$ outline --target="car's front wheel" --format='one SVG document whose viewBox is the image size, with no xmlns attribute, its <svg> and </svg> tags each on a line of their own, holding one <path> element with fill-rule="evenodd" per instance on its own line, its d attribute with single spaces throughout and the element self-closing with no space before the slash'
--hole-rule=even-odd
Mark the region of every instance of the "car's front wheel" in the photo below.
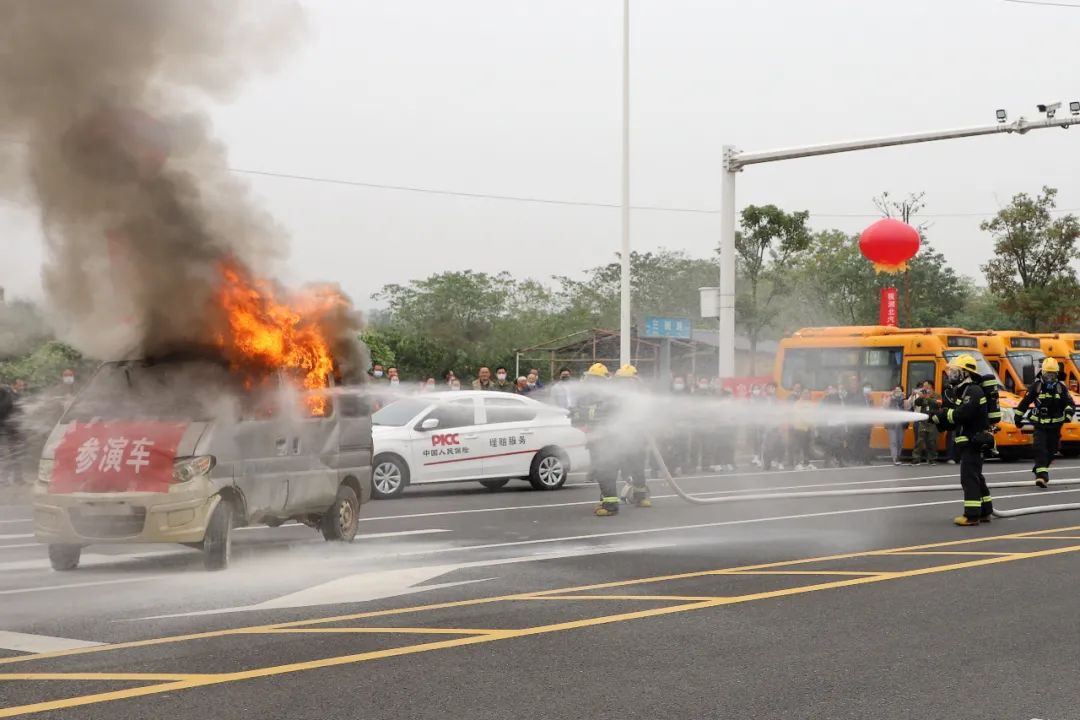
<svg viewBox="0 0 1080 720">
<path fill-rule="evenodd" d="M 546 448 L 537 453 L 533 460 L 530 471 L 529 482 L 535 490 L 555 490 L 561 488 L 567 479 L 568 471 L 568 464 L 563 455 L 555 449 Z"/>
<path fill-rule="evenodd" d="M 55 571 L 68 571 L 73 570 L 78 567 L 81 556 L 81 546 L 75 545 L 50 544 L 48 547 L 48 553 L 51 566 Z"/>
<path fill-rule="evenodd" d="M 372 474 L 373 496 L 381 499 L 399 496 L 403 491 L 408 481 L 408 468 L 400 458 L 390 455 L 386 455 L 375 458 Z"/>
<path fill-rule="evenodd" d="M 231 556 L 231 537 L 233 518 L 233 511 L 231 503 L 222 497 L 212 512 L 208 522 L 202 546 L 204 554 L 204 567 L 208 570 L 222 570 L 228 566 Z"/>
<path fill-rule="evenodd" d="M 336 499 L 323 516 L 320 523 L 321 532 L 327 541 L 351 542 L 357 533 L 359 518 L 359 501 L 354 490 L 347 485 L 341 485 L 338 489 Z"/>
</svg>

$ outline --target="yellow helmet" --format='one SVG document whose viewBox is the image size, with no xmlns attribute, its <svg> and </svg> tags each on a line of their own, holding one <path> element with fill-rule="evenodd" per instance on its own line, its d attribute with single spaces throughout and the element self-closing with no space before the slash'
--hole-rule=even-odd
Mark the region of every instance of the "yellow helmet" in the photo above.
<svg viewBox="0 0 1080 720">
<path fill-rule="evenodd" d="M 1060 366 L 1056 359 L 1048 357 L 1043 360 L 1041 369 L 1043 373 L 1056 373 L 1060 372 Z"/>
<path fill-rule="evenodd" d="M 967 371 L 971 373 L 978 373 L 976 359 L 971 354 L 963 354 L 954 358 L 948 363 L 948 367 Z"/>
<path fill-rule="evenodd" d="M 615 376 L 624 378 L 629 377 L 637 377 L 638 372 L 635 366 L 631 364 L 626 364 L 622 366 L 615 372 Z"/>
<path fill-rule="evenodd" d="M 609 376 L 608 368 L 602 363 L 597 362 L 591 366 L 586 373 L 585 375 L 605 378 Z"/>
</svg>

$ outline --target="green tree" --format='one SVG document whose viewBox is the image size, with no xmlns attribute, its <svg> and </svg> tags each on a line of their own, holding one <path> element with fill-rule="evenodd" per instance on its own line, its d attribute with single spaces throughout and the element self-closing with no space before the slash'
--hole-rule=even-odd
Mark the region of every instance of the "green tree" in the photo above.
<svg viewBox="0 0 1080 720">
<path fill-rule="evenodd" d="M 801 258 L 811 244 L 811 234 L 806 225 L 809 214 L 806 210 L 788 214 L 774 205 L 745 207 L 741 214 L 741 232 L 736 235 L 736 251 L 737 273 L 742 277 L 744 288 L 736 297 L 737 322 L 743 326 L 750 341 L 751 361 L 750 373 L 756 372 L 754 361 L 758 342 L 763 331 L 773 325 L 781 310 L 773 301 L 789 292 L 792 265 Z"/>
<path fill-rule="evenodd" d="M 908 271 L 902 276 L 875 273 L 870 262 L 860 254 L 857 237 L 835 230 L 827 230 L 815 234 L 809 250 L 798 262 L 795 269 L 796 291 L 792 296 L 794 309 L 786 317 L 797 319 L 800 325 L 876 325 L 879 321 L 880 289 L 897 286 L 902 297 L 910 293 L 910 318 L 907 324 L 917 327 L 953 325 L 961 315 L 972 289 L 971 284 L 949 267 L 943 255 L 935 250 L 928 241 L 924 240 L 917 255 L 910 261 Z"/>
<path fill-rule="evenodd" d="M 980 228 L 994 236 L 994 258 L 982 266 L 990 291 L 1002 299 L 1002 310 L 1021 318 L 1025 330 L 1036 331 L 1051 330 L 1070 323 L 1080 305 L 1080 286 L 1070 262 L 1076 255 L 1077 240 L 1080 235 L 1080 222 L 1070 213 L 1054 220 L 1052 214 L 1056 206 L 1057 189 L 1046 187 L 1034 198 L 1021 192 L 991 220 L 981 223 Z"/>
</svg>

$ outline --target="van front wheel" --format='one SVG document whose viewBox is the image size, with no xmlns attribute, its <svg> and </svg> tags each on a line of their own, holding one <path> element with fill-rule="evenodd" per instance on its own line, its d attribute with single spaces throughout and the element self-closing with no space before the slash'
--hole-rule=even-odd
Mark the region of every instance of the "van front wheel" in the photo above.
<svg viewBox="0 0 1080 720">
<path fill-rule="evenodd" d="M 231 554 L 231 534 L 233 517 L 232 506 L 228 500 L 221 498 L 211 514 L 202 545 L 204 553 L 204 568 L 211 571 L 224 569 L 228 566 Z"/>
<path fill-rule="evenodd" d="M 68 545 L 50 544 L 48 547 L 48 553 L 51 566 L 55 571 L 68 571 L 73 570 L 78 567 L 81 555 L 81 546 L 75 545 Z"/>
<path fill-rule="evenodd" d="M 341 485 L 338 489 L 336 499 L 321 518 L 320 527 L 324 538 L 328 541 L 352 542 L 357 532 L 359 519 L 359 501 L 354 490 L 347 485 Z"/>
</svg>

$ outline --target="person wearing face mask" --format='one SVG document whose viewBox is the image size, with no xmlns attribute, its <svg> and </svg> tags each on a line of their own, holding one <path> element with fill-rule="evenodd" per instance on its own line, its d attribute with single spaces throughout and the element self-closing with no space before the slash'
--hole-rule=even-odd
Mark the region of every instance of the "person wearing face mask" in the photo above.
<svg viewBox="0 0 1080 720">
<path fill-rule="evenodd" d="M 573 407 L 576 401 L 575 393 L 571 379 L 572 375 L 570 369 L 566 367 L 562 367 L 559 371 L 558 376 L 558 381 L 552 389 L 550 394 L 552 403 L 564 409 L 569 409 Z"/>
<path fill-rule="evenodd" d="M 1047 488 L 1050 481 L 1049 470 L 1053 459 L 1059 448 L 1062 425 L 1073 418 L 1076 408 L 1068 389 L 1059 379 L 1060 368 L 1057 360 L 1048 357 L 1044 360 L 1036 380 L 1029 386 L 1025 395 L 1016 408 L 1016 414 L 1023 422 L 1034 425 L 1034 435 L 1033 439 L 1035 484 L 1041 488 Z"/>
<path fill-rule="evenodd" d="M 955 442 L 960 464 L 960 479 L 964 496 L 964 514 L 953 519 L 955 524 L 961 526 L 976 526 L 983 522 L 990 522 L 993 514 L 992 498 L 982 473 L 983 451 L 993 445 L 993 436 L 988 432 L 989 424 L 986 396 L 982 388 L 975 357 L 965 354 L 952 359 L 948 364 L 947 377 L 952 390 L 949 396 L 952 400 L 943 408 L 931 416 L 930 420 L 942 428 L 955 430 Z"/>
<path fill-rule="evenodd" d="M 818 429 L 818 440 L 824 452 L 825 467 L 845 467 L 846 428 L 842 419 L 837 414 L 842 405 L 843 399 L 836 385 L 828 385 L 820 402 L 822 408 L 826 411 L 825 424 Z"/>
<path fill-rule="evenodd" d="M 388 367 L 386 373 L 387 371 L 388 382 L 391 388 L 396 389 L 400 387 L 400 377 L 396 367 Z"/>
<path fill-rule="evenodd" d="M 539 380 L 538 375 L 536 371 L 530 371 L 526 378 L 526 386 L 527 390 L 525 394 L 529 394 L 543 390 L 543 385 Z"/>
<path fill-rule="evenodd" d="M 894 465 L 901 465 L 901 458 L 904 437 L 907 427 L 907 422 L 898 422 L 886 425 L 889 437 L 890 451 Z M 901 411 L 905 410 L 905 399 L 903 390 L 901 386 L 897 386 L 889 396 L 883 400 L 883 407 L 894 410 Z"/>
<path fill-rule="evenodd" d="M 376 363 L 372 365 L 372 368 L 370 374 L 374 381 L 378 383 L 386 383 L 384 367 L 382 364 Z"/>
<path fill-rule="evenodd" d="M 870 425 L 860 422 L 849 422 L 847 430 L 846 439 L 847 459 L 854 464 L 871 465 L 871 458 L 870 439 L 871 429 Z M 844 398 L 844 406 L 851 408 L 862 409 L 874 407 L 871 384 L 864 383 L 860 389 L 856 379 L 852 377 L 849 381 L 847 393 Z"/>
<path fill-rule="evenodd" d="M 434 392 L 436 383 L 434 377 L 429 377 L 425 382 L 421 388 L 421 392 L 425 393 Z"/>
<path fill-rule="evenodd" d="M 501 366 L 496 369 L 495 380 L 489 389 L 495 391 L 513 393 L 515 392 L 515 383 L 508 378 L 508 372 L 506 368 Z"/>
</svg>

